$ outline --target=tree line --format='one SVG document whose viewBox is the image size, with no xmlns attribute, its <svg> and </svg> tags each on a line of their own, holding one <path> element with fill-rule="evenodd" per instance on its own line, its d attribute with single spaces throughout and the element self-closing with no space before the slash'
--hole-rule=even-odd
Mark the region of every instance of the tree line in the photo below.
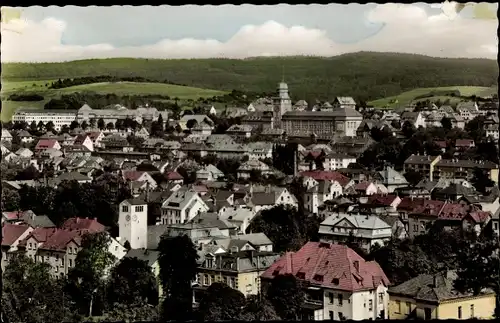
<svg viewBox="0 0 500 323">
<path fill-rule="evenodd" d="M 97 83 L 112 82 L 124 82 L 147 83 L 157 83 L 170 84 L 182 86 L 187 86 L 184 84 L 180 84 L 174 83 L 168 80 L 160 80 L 150 79 L 138 76 L 132 77 L 120 77 L 108 75 L 99 75 L 97 76 L 82 77 L 72 78 L 67 78 L 59 79 L 55 81 L 50 84 L 49 88 L 54 89 L 58 89 L 65 88 L 73 86 L 89 84 Z"/>
</svg>

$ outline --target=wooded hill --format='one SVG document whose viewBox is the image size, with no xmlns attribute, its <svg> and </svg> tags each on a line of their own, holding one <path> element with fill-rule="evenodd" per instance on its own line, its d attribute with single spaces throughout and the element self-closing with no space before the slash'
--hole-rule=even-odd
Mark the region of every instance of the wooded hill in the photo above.
<svg viewBox="0 0 500 323">
<path fill-rule="evenodd" d="M 140 77 L 158 81 L 209 89 L 230 91 L 234 90 L 257 92 L 273 92 L 281 79 L 283 70 L 292 96 L 296 99 L 331 99 L 336 96 L 352 96 L 358 100 L 369 101 L 394 95 L 411 89 L 450 86 L 482 86 L 489 87 L 497 84 L 498 74 L 498 65 L 496 61 L 485 59 L 460 59 L 436 58 L 419 55 L 387 53 L 360 52 L 327 58 L 313 57 L 286 57 L 254 58 L 242 60 L 220 59 L 192 59 L 174 60 L 125 58 L 84 60 L 59 63 L 2 63 L 2 81 L 48 80 L 106 75 L 117 77 Z"/>
</svg>

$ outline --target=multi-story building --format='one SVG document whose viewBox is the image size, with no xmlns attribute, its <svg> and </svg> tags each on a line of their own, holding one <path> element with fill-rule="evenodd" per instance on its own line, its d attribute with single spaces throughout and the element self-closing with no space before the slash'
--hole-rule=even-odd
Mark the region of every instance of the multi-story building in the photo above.
<svg viewBox="0 0 500 323">
<path fill-rule="evenodd" d="M 431 180 L 438 180 L 442 178 L 463 179 L 470 181 L 474 176 L 474 170 L 479 169 L 486 173 L 490 179 L 496 183 L 498 182 L 499 167 L 495 163 L 488 161 L 478 161 L 454 159 L 440 159 L 436 164 L 435 162 Z"/>
<path fill-rule="evenodd" d="M 320 224 L 319 232 L 320 240 L 326 242 L 343 243 L 352 238 L 359 243 L 362 248 L 368 252 L 371 252 L 371 247 L 377 244 L 380 246 L 384 246 L 385 242 L 391 239 L 392 235 L 392 229 L 391 225 L 387 224 L 376 215 L 346 214 L 337 213 L 329 216 Z"/>
<path fill-rule="evenodd" d="M 289 274 L 295 276 L 301 283 L 305 291 L 306 299 L 303 305 L 303 318 L 314 320 L 367 320 L 380 318 L 387 319 L 389 298 L 387 290 L 390 283 L 380 266 L 375 261 L 366 261 L 348 246 L 321 242 L 309 242 L 296 252 L 288 252 L 268 268 L 261 276 L 263 293 L 266 293 L 268 285 L 276 276 Z"/>
<path fill-rule="evenodd" d="M 389 312 L 389 319 L 406 320 L 404 319 L 442 320 L 493 319 L 496 305 L 496 296 L 494 292 L 489 289 L 481 291 L 477 296 L 470 293 L 462 293 L 454 288 L 454 281 L 457 277 L 456 273 L 452 271 L 446 271 L 434 275 L 426 274 L 422 274 L 399 285 L 389 288 L 390 299 Z"/>
<path fill-rule="evenodd" d="M 404 172 L 413 171 L 418 172 L 427 178 L 431 181 L 433 181 L 434 171 L 436 164 L 441 160 L 441 156 L 429 156 L 415 155 L 413 154 L 405 160 L 404 165 Z"/>
<path fill-rule="evenodd" d="M 84 121 L 88 123 L 93 120 L 97 122 L 99 119 L 103 119 L 104 123 L 116 123 L 117 120 L 131 119 L 140 123 L 144 120 L 153 121 L 157 121 L 161 113 L 163 120 L 168 120 L 168 113 L 164 111 L 160 112 L 155 108 L 147 107 L 140 107 L 136 109 L 127 109 L 126 107 L 118 105 L 107 109 L 93 109 L 85 103 L 75 114 L 76 116 L 76 120 L 80 123 Z"/>
<path fill-rule="evenodd" d="M 2 253 L 1 268 L 3 272 L 10 261 L 11 257 L 17 252 L 18 248 L 18 244 L 28 236 L 34 229 L 34 228 L 28 225 L 20 224 L 2 223 L 2 239 L 1 248 Z"/>
<path fill-rule="evenodd" d="M 338 169 L 341 169 L 346 168 L 352 163 L 356 163 L 356 158 L 353 157 L 346 154 L 332 153 L 328 153 L 325 157 L 325 159 L 323 163 L 324 170 L 327 171 L 334 171 Z"/>
<path fill-rule="evenodd" d="M 261 127 L 264 129 L 282 129 L 288 134 L 292 134 L 296 132 L 313 133 L 319 136 L 337 134 L 341 136 L 347 136 L 352 137 L 356 136 L 356 131 L 361 123 L 363 118 L 361 114 L 354 109 L 351 101 L 344 98 L 337 98 L 337 104 L 329 111 L 309 111 L 293 110 L 288 92 L 288 84 L 281 82 L 278 88 L 278 95 L 273 100 L 272 107 L 272 111 L 257 111 L 249 114 L 243 118 L 242 123 L 256 127 Z"/>
<path fill-rule="evenodd" d="M 75 266 L 77 254 L 81 249 L 81 244 L 83 236 L 88 233 L 104 232 L 104 227 L 94 219 L 71 218 L 66 221 L 61 228 L 37 228 L 30 232 L 18 245 L 18 251 L 37 262 L 48 263 L 51 267 L 51 274 L 56 277 L 62 277 L 68 274 L 69 270 Z M 118 261 L 126 254 L 127 250 L 115 239 L 111 238 L 111 242 L 107 249 Z"/>
<path fill-rule="evenodd" d="M 232 288 L 238 290 L 246 296 L 251 295 L 257 295 L 261 289 L 260 275 L 279 258 L 279 254 L 272 252 L 261 252 L 257 251 L 248 243 L 240 245 L 241 249 L 234 243 L 229 252 L 222 251 L 221 254 L 217 252 L 217 246 L 213 246 L 214 251 L 205 253 L 200 261 L 200 265 L 198 268 L 198 274 L 195 281 L 194 302 L 198 303 L 204 292 L 212 283 L 219 282 L 225 283 Z"/>
<path fill-rule="evenodd" d="M 193 219 L 194 217 L 202 212 L 206 212 L 210 209 L 197 192 L 190 189 L 181 189 L 171 194 L 161 207 L 161 224 L 180 224 L 185 223 Z"/>
<path fill-rule="evenodd" d="M 55 131 L 59 131 L 64 125 L 68 126 L 77 119 L 77 110 L 65 110 L 61 109 L 53 110 L 46 109 L 26 108 L 19 108 L 14 114 L 12 118 L 12 122 L 25 122 L 29 124 L 33 122 L 37 123 L 42 122 L 45 124 L 49 122 L 49 121 L 53 122 Z"/>
</svg>

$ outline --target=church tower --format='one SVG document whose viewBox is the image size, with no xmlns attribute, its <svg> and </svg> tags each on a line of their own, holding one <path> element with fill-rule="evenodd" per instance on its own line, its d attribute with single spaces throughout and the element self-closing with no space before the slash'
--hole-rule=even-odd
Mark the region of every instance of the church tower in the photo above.
<svg viewBox="0 0 500 323">
<path fill-rule="evenodd" d="M 288 90 L 288 85 L 284 81 L 284 72 L 283 77 L 281 82 L 279 83 L 277 91 L 277 96 L 273 98 L 273 128 L 278 129 L 282 128 L 281 121 L 281 116 L 287 112 L 292 111 L 292 105 Z"/>
<path fill-rule="evenodd" d="M 134 198 L 132 199 L 125 200 L 119 204 L 119 217 L 118 221 L 119 227 L 119 237 L 128 241 L 132 249 L 147 249 L 147 220 L 148 206 L 146 202 L 140 199 Z"/>
</svg>

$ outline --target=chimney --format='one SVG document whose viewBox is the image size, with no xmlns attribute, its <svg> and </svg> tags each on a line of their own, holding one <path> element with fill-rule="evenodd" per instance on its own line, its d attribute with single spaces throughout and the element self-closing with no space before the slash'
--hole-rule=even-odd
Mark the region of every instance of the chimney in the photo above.
<svg viewBox="0 0 500 323">
<path fill-rule="evenodd" d="M 358 262 L 357 260 L 353 262 L 353 265 L 357 272 L 359 273 L 359 260 Z"/>
</svg>

